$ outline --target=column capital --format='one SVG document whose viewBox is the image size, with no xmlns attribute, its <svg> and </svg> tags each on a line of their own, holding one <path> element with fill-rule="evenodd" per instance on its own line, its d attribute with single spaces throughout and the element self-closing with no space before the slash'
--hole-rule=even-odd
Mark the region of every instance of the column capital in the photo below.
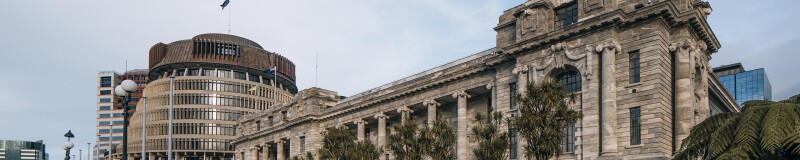
<svg viewBox="0 0 800 160">
<path fill-rule="evenodd" d="M 598 44 L 595 48 L 595 52 L 600 53 L 608 53 L 610 52 L 617 53 L 621 50 L 621 46 L 619 44 L 616 40 L 610 40 L 610 41 Z"/>
<path fill-rule="evenodd" d="M 282 139 L 277 139 L 279 140 L 275 140 L 275 143 L 279 145 L 281 145 L 285 143 L 286 142 Z"/>
<path fill-rule="evenodd" d="M 674 52 L 681 50 L 686 50 L 690 51 L 694 49 L 697 46 L 695 46 L 693 41 L 687 38 L 687 39 L 678 42 L 672 43 L 669 47 L 669 51 Z"/>
<path fill-rule="evenodd" d="M 431 98 L 432 99 L 427 99 L 423 101 L 423 105 L 430 107 L 437 107 L 441 105 L 441 104 L 436 101 L 435 99 Z"/>
<path fill-rule="evenodd" d="M 397 109 L 397 112 L 401 113 L 406 111 L 410 113 L 413 113 L 413 110 L 412 110 L 406 106 L 402 106 L 404 107 L 401 107 Z"/>
<path fill-rule="evenodd" d="M 518 64 L 517 65 L 512 71 L 512 74 L 518 75 L 521 74 L 527 74 L 529 69 L 528 65 Z"/>
<path fill-rule="evenodd" d="M 471 96 L 471 95 L 467 93 L 468 92 L 461 90 L 463 91 L 458 91 L 456 92 L 452 95 L 454 99 L 455 98 L 470 98 Z"/>
<path fill-rule="evenodd" d="M 492 89 L 495 85 L 496 81 L 495 83 L 495 80 L 490 80 L 492 81 L 488 82 L 486 86 L 485 85 L 486 89 Z"/>
<path fill-rule="evenodd" d="M 385 119 L 389 117 L 382 113 L 378 113 L 374 115 L 374 118 L 379 119 Z"/>
<path fill-rule="evenodd" d="M 354 120 L 353 123 L 356 124 L 367 124 L 368 122 L 362 119 L 356 119 L 358 120 Z"/>
</svg>

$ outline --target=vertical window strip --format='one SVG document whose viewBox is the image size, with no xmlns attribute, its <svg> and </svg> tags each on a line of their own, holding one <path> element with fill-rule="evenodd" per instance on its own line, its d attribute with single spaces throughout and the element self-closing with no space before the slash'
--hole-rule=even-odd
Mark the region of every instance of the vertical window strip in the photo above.
<svg viewBox="0 0 800 160">
<path fill-rule="evenodd" d="M 641 118 L 640 120 L 641 114 L 640 107 L 635 107 L 630 109 L 630 134 L 631 134 L 630 138 L 631 145 L 637 145 L 641 144 Z"/>
<path fill-rule="evenodd" d="M 640 52 L 638 51 L 634 51 L 629 54 L 629 65 L 630 71 L 629 69 L 630 79 L 630 83 L 636 83 L 640 82 Z"/>
</svg>

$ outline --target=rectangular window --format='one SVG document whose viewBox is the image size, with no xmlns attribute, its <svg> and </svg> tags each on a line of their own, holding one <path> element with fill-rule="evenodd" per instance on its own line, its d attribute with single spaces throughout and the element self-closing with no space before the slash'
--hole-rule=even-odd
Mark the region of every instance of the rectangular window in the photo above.
<svg viewBox="0 0 800 160">
<path fill-rule="evenodd" d="M 99 100 L 101 103 L 105 103 L 112 102 L 111 98 L 102 98 Z"/>
<path fill-rule="evenodd" d="M 641 144 L 641 118 L 640 120 L 641 115 L 640 111 L 640 107 L 635 107 L 630 109 L 630 135 L 631 133 L 630 139 L 631 145 L 637 145 Z"/>
<path fill-rule="evenodd" d="M 112 82 L 112 77 L 108 76 L 104 77 L 101 77 L 100 79 L 101 87 L 111 87 L 112 83 L 111 80 Z"/>
<path fill-rule="evenodd" d="M 110 114 L 99 114 L 99 118 L 110 118 Z"/>
<path fill-rule="evenodd" d="M 100 105 L 99 110 L 111 110 L 111 107 L 109 106 L 101 106 Z"/>
<path fill-rule="evenodd" d="M 188 75 L 186 76 L 198 76 L 200 75 L 199 70 L 200 69 L 189 69 Z"/>
<path fill-rule="evenodd" d="M 110 125 L 110 122 L 108 121 L 101 121 L 100 123 L 99 121 L 99 126 L 106 126 Z"/>
<path fill-rule="evenodd" d="M 116 128 L 112 129 L 113 133 L 122 133 L 124 130 L 121 128 Z"/>
<path fill-rule="evenodd" d="M 517 109 L 518 106 L 517 105 L 518 103 L 516 102 L 517 90 L 517 85 L 516 83 L 513 83 L 509 84 L 510 93 L 509 98 L 510 96 L 510 107 L 513 111 L 513 109 Z"/>
<path fill-rule="evenodd" d="M 99 137 L 99 141 L 108 141 L 109 139 L 109 137 Z"/>
<path fill-rule="evenodd" d="M 184 76 L 185 74 L 185 70 L 183 69 L 178 69 L 176 72 L 176 76 Z"/>
<path fill-rule="evenodd" d="M 306 149 L 305 146 L 306 148 L 306 138 L 304 137 L 300 137 L 300 153 L 304 153 Z"/>
<path fill-rule="evenodd" d="M 575 142 L 576 138 L 575 135 L 576 129 L 574 124 L 570 125 L 565 128 L 565 136 L 562 145 L 564 152 L 574 152 L 574 151 L 576 147 Z"/>
<path fill-rule="evenodd" d="M 576 23 L 578 19 L 578 6 L 576 2 L 571 2 L 563 7 L 559 8 L 556 9 L 556 25 L 559 26 L 564 27 L 572 25 Z"/>
<path fill-rule="evenodd" d="M 111 139 L 114 141 L 118 141 L 123 139 L 123 137 L 119 136 L 120 137 L 116 136 Z"/>
<path fill-rule="evenodd" d="M 111 94 L 111 90 L 101 90 L 100 93 L 100 95 L 110 95 Z"/>
<path fill-rule="evenodd" d="M 109 133 L 109 129 L 101 129 L 100 128 L 99 133 Z"/>
<path fill-rule="evenodd" d="M 113 121 L 113 125 L 121 125 L 125 122 L 122 121 Z"/>
<path fill-rule="evenodd" d="M 639 51 L 634 51 L 629 54 L 629 66 L 630 82 L 631 84 L 640 82 L 640 55 Z"/>
<path fill-rule="evenodd" d="M 120 113 L 113 113 L 113 117 L 122 117 L 122 114 Z"/>
</svg>

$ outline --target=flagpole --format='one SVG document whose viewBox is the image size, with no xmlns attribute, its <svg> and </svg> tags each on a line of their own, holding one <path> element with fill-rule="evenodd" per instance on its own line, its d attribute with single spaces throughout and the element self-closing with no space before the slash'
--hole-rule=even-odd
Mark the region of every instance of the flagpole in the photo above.
<svg viewBox="0 0 800 160">
<path fill-rule="evenodd" d="M 230 33 L 231 31 L 231 11 L 230 7 L 228 7 L 229 9 L 229 14 L 228 29 L 228 34 L 232 34 Z"/>
</svg>

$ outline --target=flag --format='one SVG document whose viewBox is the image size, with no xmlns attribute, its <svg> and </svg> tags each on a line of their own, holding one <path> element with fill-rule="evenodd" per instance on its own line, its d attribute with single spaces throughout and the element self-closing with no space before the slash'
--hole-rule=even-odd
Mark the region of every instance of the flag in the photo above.
<svg viewBox="0 0 800 160">
<path fill-rule="evenodd" d="M 272 75 L 276 74 L 276 68 L 274 65 L 273 67 L 265 71 L 265 73 L 270 74 L 274 74 Z"/>
<path fill-rule="evenodd" d="M 258 86 L 254 85 L 247 91 L 253 91 L 257 90 L 257 87 Z"/>
<path fill-rule="evenodd" d="M 219 5 L 222 7 L 223 11 L 225 7 L 229 4 L 230 0 L 226 0 L 222 3 L 224 4 Z"/>
</svg>

